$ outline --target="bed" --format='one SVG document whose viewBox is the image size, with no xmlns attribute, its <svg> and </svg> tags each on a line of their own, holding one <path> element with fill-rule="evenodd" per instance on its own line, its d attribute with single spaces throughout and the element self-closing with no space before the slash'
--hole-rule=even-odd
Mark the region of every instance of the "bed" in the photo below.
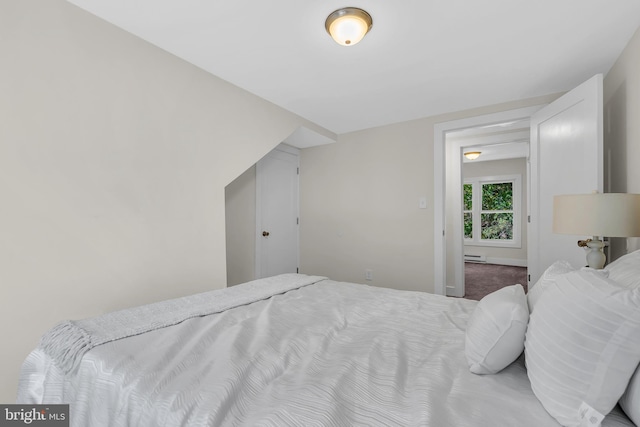
<svg viewBox="0 0 640 427">
<path fill-rule="evenodd" d="M 23 364 L 17 402 L 25 404 L 70 404 L 72 426 L 426 426 L 560 426 L 534 392 L 521 348 L 516 350 L 515 360 L 494 374 L 477 374 L 470 371 L 468 325 L 482 302 L 333 281 L 325 277 L 290 274 L 259 280 L 224 289 L 130 309 L 80 321 L 63 322 L 48 332 Z M 606 426 L 631 426 L 635 425 L 617 404 L 601 423 Z M 544 293 L 537 304 L 543 307 Z"/>
</svg>

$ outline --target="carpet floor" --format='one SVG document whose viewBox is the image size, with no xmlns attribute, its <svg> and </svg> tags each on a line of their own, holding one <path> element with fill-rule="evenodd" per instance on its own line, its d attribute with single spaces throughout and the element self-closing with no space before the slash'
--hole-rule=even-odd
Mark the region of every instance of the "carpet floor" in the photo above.
<svg viewBox="0 0 640 427">
<path fill-rule="evenodd" d="M 486 295 L 503 287 L 515 284 L 521 284 L 527 293 L 527 268 L 523 267 L 475 263 L 465 263 L 465 298 L 475 300 L 479 300 Z"/>
</svg>

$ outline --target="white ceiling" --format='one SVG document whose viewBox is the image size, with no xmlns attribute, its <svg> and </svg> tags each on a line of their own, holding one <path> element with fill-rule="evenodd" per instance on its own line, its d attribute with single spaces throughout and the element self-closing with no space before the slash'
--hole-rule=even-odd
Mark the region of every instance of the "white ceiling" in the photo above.
<svg viewBox="0 0 640 427">
<path fill-rule="evenodd" d="M 522 141 L 511 142 L 473 147 L 466 147 L 464 152 L 473 151 L 479 151 L 481 155 L 473 161 L 462 156 L 463 163 L 476 163 L 486 161 L 490 161 L 520 158 L 528 158 L 529 154 L 529 142 L 521 140 Z"/>
<path fill-rule="evenodd" d="M 361 0 L 346 3 L 342 0 L 68 0 L 80 7 L 230 82 L 339 134 L 345 132 L 454 111 L 568 90 L 595 74 L 608 71 L 640 24 L 640 0 Z M 373 28 L 361 43 L 351 47 L 338 46 L 325 32 L 324 21 L 330 12 L 344 6 L 362 7 L 373 16 Z"/>
<path fill-rule="evenodd" d="M 462 156 L 463 163 L 471 163 L 527 157 L 529 156 L 530 124 L 528 119 L 471 128 L 447 133 L 447 140 L 464 142 L 464 148 L 461 152 L 474 151 L 481 151 L 481 156 L 474 160 L 470 160 Z"/>
</svg>

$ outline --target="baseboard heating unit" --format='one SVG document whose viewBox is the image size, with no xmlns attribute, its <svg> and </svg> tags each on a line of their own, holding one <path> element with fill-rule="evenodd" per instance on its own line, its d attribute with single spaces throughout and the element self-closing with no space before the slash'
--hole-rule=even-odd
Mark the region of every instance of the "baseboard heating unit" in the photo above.
<svg viewBox="0 0 640 427">
<path fill-rule="evenodd" d="M 487 262 L 486 255 L 469 255 L 465 254 L 464 257 L 464 261 L 466 262 L 485 263 Z"/>
</svg>

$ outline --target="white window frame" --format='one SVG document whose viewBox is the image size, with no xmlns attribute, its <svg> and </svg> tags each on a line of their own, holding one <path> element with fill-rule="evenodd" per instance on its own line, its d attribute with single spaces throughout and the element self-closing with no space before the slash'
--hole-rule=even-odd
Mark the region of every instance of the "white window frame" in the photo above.
<svg viewBox="0 0 640 427">
<path fill-rule="evenodd" d="M 464 179 L 464 184 L 472 184 L 472 203 L 473 239 L 464 238 L 464 246 L 470 246 L 499 247 L 510 248 L 521 248 L 521 238 L 522 216 L 521 204 L 522 190 L 522 177 L 519 173 L 513 175 L 491 176 L 468 178 Z M 493 240 L 481 238 L 481 228 L 475 224 L 481 224 L 481 213 L 490 213 L 493 211 L 482 211 L 481 189 L 483 184 L 507 183 L 511 181 L 513 192 L 513 239 L 507 240 Z M 462 204 L 463 210 L 463 222 L 462 226 L 464 229 L 464 212 L 469 212 L 464 209 L 464 199 Z"/>
</svg>

